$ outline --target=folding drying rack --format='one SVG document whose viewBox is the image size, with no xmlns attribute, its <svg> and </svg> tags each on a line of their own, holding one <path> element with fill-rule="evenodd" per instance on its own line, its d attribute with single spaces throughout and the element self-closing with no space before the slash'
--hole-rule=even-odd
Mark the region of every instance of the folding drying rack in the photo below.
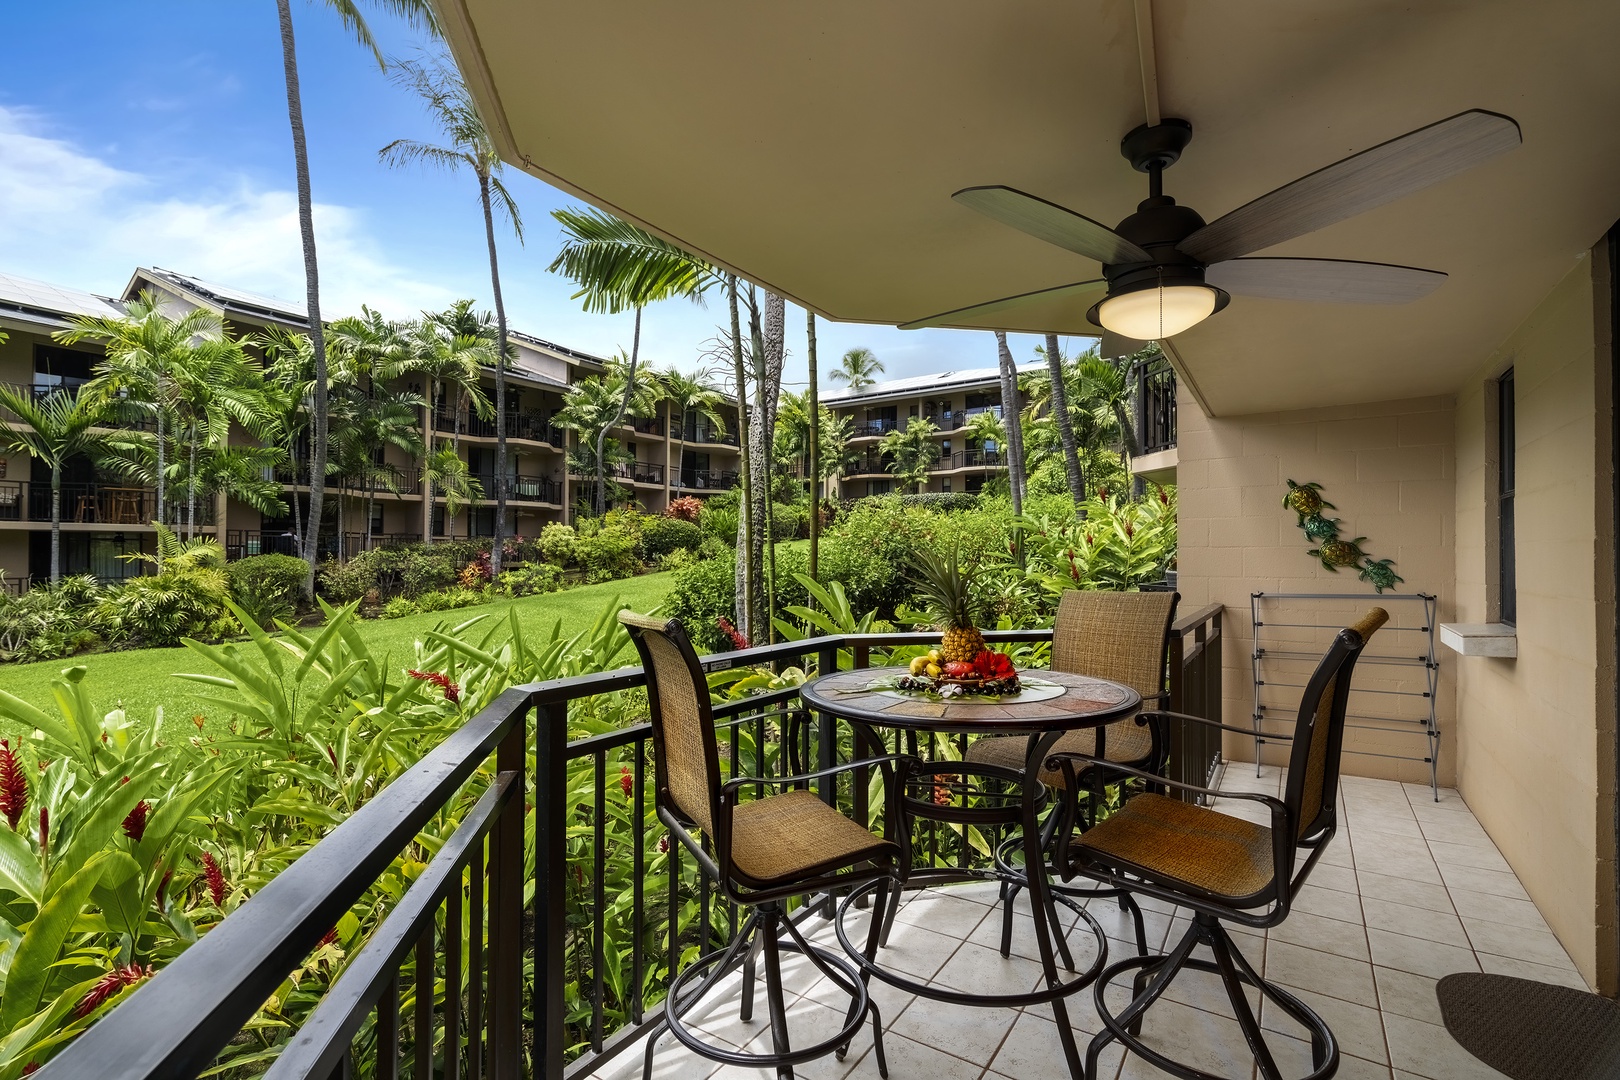
<svg viewBox="0 0 1620 1080">
<path fill-rule="evenodd" d="M 1388 594 L 1378 597 L 1346 593 L 1255 593 L 1251 594 L 1255 761 L 1258 769 L 1262 744 L 1292 742 L 1291 735 L 1266 730 L 1265 724 L 1295 723 L 1299 705 L 1299 694 L 1336 633 L 1356 620 L 1372 602 L 1387 609 L 1392 616 L 1357 662 L 1345 728 L 1420 740 L 1412 755 L 1348 749 L 1344 753 L 1426 763 L 1432 792 L 1438 802 L 1437 763 L 1440 741 L 1436 709 L 1439 669 L 1436 650 L 1437 600 L 1433 594 Z M 1361 677 L 1372 667 L 1412 668 L 1411 678 L 1392 671 L 1370 680 Z M 1365 686 L 1366 680 L 1385 684 Z"/>
</svg>

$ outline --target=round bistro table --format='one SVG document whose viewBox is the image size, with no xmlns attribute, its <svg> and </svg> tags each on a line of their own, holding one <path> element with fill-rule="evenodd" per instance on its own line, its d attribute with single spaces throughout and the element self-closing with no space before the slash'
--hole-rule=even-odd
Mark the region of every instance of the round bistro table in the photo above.
<svg viewBox="0 0 1620 1080">
<path fill-rule="evenodd" d="M 908 669 L 901 667 L 881 667 L 831 673 L 809 681 L 800 688 L 801 701 L 809 709 L 845 719 L 864 733 L 870 745 L 888 745 L 875 729 L 991 735 L 1026 735 L 1028 740 L 1024 774 L 1012 778 L 992 767 L 951 761 L 953 772 L 986 774 L 1001 780 L 1015 779 L 1021 792 L 1018 821 L 1022 828 L 1025 866 L 1039 869 L 1011 878 L 1006 871 L 960 874 L 964 878 L 991 876 L 1029 889 L 1031 904 L 1032 917 L 1046 988 L 1020 997 L 973 995 L 924 986 L 885 969 L 849 945 L 843 930 L 843 914 L 865 889 L 850 894 L 840 908 L 837 930 L 848 952 L 874 976 L 924 996 L 959 1003 L 993 1007 L 1050 1002 L 1072 1077 L 1081 1080 L 1085 1073 L 1066 1010 L 1065 996 L 1093 983 L 1100 962 L 1078 978 L 1065 981 L 1058 971 L 1057 951 L 1063 946 L 1055 913 L 1054 894 L 1046 880 L 1038 817 L 1044 798 L 1044 786 L 1035 780 L 1057 741 L 1068 731 L 1100 727 L 1135 714 L 1141 707 L 1140 694 L 1123 684 L 1064 672 L 1023 671 L 1027 690 L 1005 698 L 937 699 L 887 688 Z M 1099 947 L 1099 961 L 1105 961 L 1106 945 L 1100 926 L 1088 918 Z"/>
</svg>

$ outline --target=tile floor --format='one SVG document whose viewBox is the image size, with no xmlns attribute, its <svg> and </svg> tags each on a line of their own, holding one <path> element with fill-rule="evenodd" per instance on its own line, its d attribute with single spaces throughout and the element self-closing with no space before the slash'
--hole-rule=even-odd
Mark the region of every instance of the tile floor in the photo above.
<svg viewBox="0 0 1620 1080">
<path fill-rule="evenodd" d="M 1502 1076 L 1462 1050 L 1442 1027 L 1433 984 L 1448 972 L 1486 970 L 1585 988 L 1585 983 L 1500 854 L 1456 792 L 1443 790 L 1437 804 L 1426 787 L 1348 777 L 1342 781 L 1341 828 L 1286 922 L 1265 934 L 1234 932 L 1249 961 L 1302 998 L 1333 1028 L 1344 1053 L 1338 1075 L 1346 1080 L 1458 1080 Z M 1055 1024 L 1046 1006 L 1017 1011 L 960 1007 L 917 998 L 874 982 L 872 993 L 882 1012 L 891 1080 L 1044 1080 L 1065 1075 Z M 1013 956 L 1004 961 L 996 950 L 1000 925 L 994 885 L 972 885 L 909 894 L 882 957 L 887 963 L 938 984 L 985 991 L 1034 989 L 1040 975 L 1027 915 L 1015 927 Z M 1186 971 L 1147 1016 L 1143 1034 L 1169 1055 L 1225 1077 L 1254 1076 L 1251 1057 L 1217 978 Z M 806 1039 L 823 1038 L 843 1022 L 841 995 L 801 958 L 784 957 L 791 1031 Z M 693 1024 L 726 1043 L 758 1052 L 770 1047 L 763 996 L 750 1023 L 738 1021 L 736 976 L 694 1014 Z M 717 1066 L 686 1051 L 666 1034 L 659 1040 L 653 1074 L 661 1080 L 769 1078 L 774 1072 Z M 1285 1076 L 1302 1077 L 1311 1070 L 1302 1030 L 1278 1011 L 1263 1007 L 1260 1017 Z M 868 1028 L 842 1063 L 830 1058 L 797 1067 L 796 1075 L 813 1080 L 878 1077 Z M 1129 923 L 1113 901 L 1097 900 L 1089 908 L 1108 933 L 1111 958 L 1134 954 Z M 1222 789 L 1279 794 L 1280 771 L 1235 763 L 1225 770 Z M 1144 900 L 1150 949 L 1180 937 L 1186 915 Z M 1126 1057 L 1116 1042 L 1104 1053 L 1100 1073 L 1107 1080 L 1164 1076 L 1141 1058 Z M 1070 999 L 1070 1016 L 1081 1046 L 1100 1028 L 1089 988 Z M 597 1072 L 594 1080 L 631 1080 L 642 1075 L 638 1045 Z M 1082 966 L 1095 955 L 1089 934 L 1070 937 Z M 1258 806 L 1227 798 L 1216 809 L 1249 817 Z M 812 919 L 813 938 L 839 948 L 829 924 Z"/>
</svg>

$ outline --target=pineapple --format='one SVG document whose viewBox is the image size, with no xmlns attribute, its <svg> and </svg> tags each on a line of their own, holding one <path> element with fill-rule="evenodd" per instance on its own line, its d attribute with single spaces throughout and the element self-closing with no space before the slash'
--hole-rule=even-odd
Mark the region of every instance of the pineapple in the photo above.
<svg viewBox="0 0 1620 1080">
<path fill-rule="evenodd" d="M 953 545 L 945 557 L 926 550 L 918 552 L 912 564 L 911 577 L 925 603 L 928 614 L 943 633 L 939 654 L 943 663 L 969 662 L 986 648 L 985 640 L 975 625 L 975 612 L 969 589 L 969 578 L 960 565 L 958 546 Z"/>
</svg>

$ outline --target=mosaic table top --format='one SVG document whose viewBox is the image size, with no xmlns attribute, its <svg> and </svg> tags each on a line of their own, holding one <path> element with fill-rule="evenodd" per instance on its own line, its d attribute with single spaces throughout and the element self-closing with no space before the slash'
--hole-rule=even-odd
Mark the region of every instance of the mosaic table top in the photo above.
<svg viewBox="0 0 1620 1080">
<path fill-rule="evenodd" d="M 1019 672 L 1030 688 L 1018 694 L 997 698 L 969 695 L 962 699 L 943 699 L 893 690 L 893 680 L 907 672 L 905 667 L 882 667 L 832 673 L 812 680 L 799 689 L 801 698 L 810 708 L 875 725 L 932 730 L 1011 734 L 1100 726 L 1136 713 L 1142 702 L 1137 692 L 1121 684 L 1066 672 L 1041 671 Z"/>
</svg>

